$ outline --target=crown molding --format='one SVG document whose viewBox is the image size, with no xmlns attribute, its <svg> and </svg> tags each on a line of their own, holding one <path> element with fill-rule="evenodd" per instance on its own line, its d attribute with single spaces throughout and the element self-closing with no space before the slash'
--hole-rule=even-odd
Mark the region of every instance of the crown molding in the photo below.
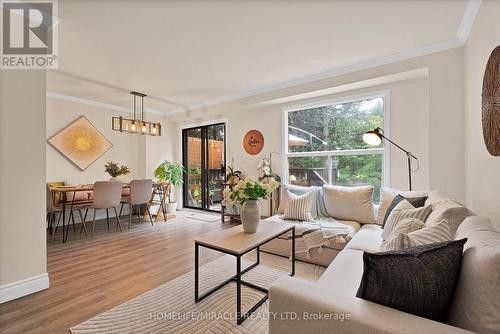
<svg viewBox="0 0 500 334">
<path fill-rule="evenodd" d="M 481 4 L 481 0 L 468 0 L 463 16 L 456 34 L 456 38 L 464 45 L 468 38 Z"/>
<path fill-rule="evenodd" d="M 477 13 L 481 4 L 481 0 L 468 0 L 464 12 L 464 14 L 458 28 L 455 38 L 415 49 L 404 51 L 390 55 L 377 58 L 363 62 L 335 68 L 303 77 L 271 85 L 261 87 L 236 94 L 224 96 L 203 102 L 189 105 L 185 107 L 179 107 L 166 110 L 169 115 L 189 111 L 200 109 L 249 97 L 263 94 L 304 84 L 373 68 L 380 66 L 412 59 L 456 48 L 462 47 L 465 43 L 471 30 Z"/>
<path fill-rule="evenodd" d="M 133 109 L 97 101 L 64 94 L 59 93 L 55 92 L 47 91 L 46 96 L 52 98 L 68 101 L 81 104 L 107 109 L 119 112 L 133 113 Z M 155 114 L 163 116 L 167 115 L 169 113 L 160 110 L 149 108 L 145 108 L 144 111 L 146 113 Z"/>
</svg>

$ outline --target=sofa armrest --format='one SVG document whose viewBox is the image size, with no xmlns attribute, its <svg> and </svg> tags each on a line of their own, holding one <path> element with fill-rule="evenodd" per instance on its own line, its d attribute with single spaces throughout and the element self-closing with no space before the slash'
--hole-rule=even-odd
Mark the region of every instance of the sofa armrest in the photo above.
<svg viewBox="0 0 500 334">
<path fill-rule="evenodd" d="M 279 280 L 272 285 L 269 291 L 269 334 L 287 333 L 285 334 L 306 333 L 322 334 L 329 333 L 343 333 L 347 334 L 354 333 L 392 334 L 407 333 L 473 333 L 468 331 L 442 323 L 413 315 L 355 297 L 347 296 L 320 286 L 312 282 L 290 277 Z"/>
</svg>

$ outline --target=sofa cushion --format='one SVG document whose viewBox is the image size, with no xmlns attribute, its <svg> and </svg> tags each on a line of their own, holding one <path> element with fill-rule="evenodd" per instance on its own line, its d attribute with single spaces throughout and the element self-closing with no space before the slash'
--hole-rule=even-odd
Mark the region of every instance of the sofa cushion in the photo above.
<svg viewBox="0 0 500 334">
<path fill-rule="evenodd" d="M 281 187 L 280 202 L 276 213 L 283 214 L 289 200 L 288 192 L 299 196 L 304 194 L 308 192 L 312 192 L 316 195 L 311 207 L 311 213 L 314 219 L 318 218 L 319 216 L 326 215 L 326 210 L 324 207 L 323 195 L 323 191 L 322 187 L 313 186 L 309 187 L 305 187 L 287 184 Z"/>
<path fill-rule="evenodd" d="M 345 247 L 345 249 L 357 250 L 361 251 L 376 252 L 378 251 L 382 240 L 381 236 L 382 232 L 382 228 L 378 225 L 374 224 L 364 224 L 361 228 L 355 235 L 348 243 Z"/>
<path fill-rule="evenodd" d="M 406 218 L 415 218 L 420 220 L 425 221 L 432 211 L 432 206 L 428 206 L 424 207 L 416 208 L 406 200 L 403 200 L 392 210 L 386 223 L 383 228 L 382 239 L 386 240 L 389 236 L 392 231 L 400 221 Z"/>
<path fill-rule="evenodd" d="M 401 251 L 374 253 L 363 253 L 364 268 L 363 274 L 357 297 L 419 316 L 439 321 L 444 321 L 452 299 L 455 285 L 458 278 L 464 243 L 468 239 L 462 239 L 412 247 Z"/>
<path fill-rule="evenodd" d="M 350 249 L 345 249 L 338 254 L 319 279 L 318 284 L 321 287 L 328 288 L 349 296 L 355 296 L 359 286 L 363 272 L 363 252 L 358 250 Z"/>
<path fill-rule="evenodd" d="M 346 187 L 325 185 L 323 187 L 325 205 L 328 215 L 336 219 L 353 220 L 364 224 L 373 223 L 375 220 L 374 216 L 372 199 L 373 195 L 373 186 Z"/>
<path fill-rule="evenodd" d="M 422 228 L 417 229 L 408 233 L 391 233 L 387 241 L 382 243 L 380 251 L 395 251 L 417 246 L 422 245 L 451 240 L 452 238 L 450 231 L 449 225 L 445 219 L 438 224 L 426 225 Z"/>
<path fill-rule="evenodd" d="M 440 190 L 434 190 L 430 192 L 429 192 L 427 196 L 428 197 L 426 201 L 425 205 L 434 205 L 445 202 L 452 201 L 453 201 L 446 193 Z"/>
<path fill-rule="evenodd" d="M 463 222 L 466 217 L 472 216 L 475 214 L 467 208 L 456 202 L 451 200 L 444 201 L 431 203 L 434 208 L 433 212 L 427 217 L 426 221 L 426 225 L 431 225 L 439 223 L 443 220 L 447 221 L 450 227 L 450 232 L 452 236 L 454 236 L 460 224 Z"/>
<path fill-rule="evenodd" d="M 410 198 L 421 197 L 426 196 L 428 192 L 426 191 L 403 191 L 385 187 L 380 188 L 380 199 L 378 211 L 376 218 L 376 223 L 383 226 L 383 222 L 386 215 L 387 210 L 396 196 L 399 194 L 406 198 Z"/>
<path fill-rule="evenodd" d="M 465 245 L 461 269 L 456 288 L 452 306 L 448 315 L 448 324 L 481 333 L 498 333 L 500 329 L 500 234 L 491 224 L 488 218 L 472 216 L 466 219 L 458 228 L 454 239 L 469 238 Z"/>
<path fill-rule="evenodd" d="M 284 212 L 283 218 L 288 220 L 311 221 L 313 217 L 312 218 L 311 210 L 315 195 L 312 191 L 301 195 L 296 195 L 287 191 L 289 199 Z"/>
</svg>

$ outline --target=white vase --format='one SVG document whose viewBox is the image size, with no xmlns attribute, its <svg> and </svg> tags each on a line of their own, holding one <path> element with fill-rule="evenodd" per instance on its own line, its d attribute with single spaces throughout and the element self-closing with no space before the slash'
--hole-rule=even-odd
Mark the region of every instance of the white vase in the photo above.
<svg viewBox="0 0 500 334">
<path fill-rule="evenodd" d="M 176 202 L 167 202 L 166 205 L 167 214 L 174 214 L 176 212 L 177 204 Z"/>
<path fill-rule="evenodd" d="M 260 219 L 260 208 L 256 200 L 246 200 L 242 206 L 240 212 L 240 216 L 243 227 L 243 231 L 246 233 L 256 233 Z"/>
</svg>

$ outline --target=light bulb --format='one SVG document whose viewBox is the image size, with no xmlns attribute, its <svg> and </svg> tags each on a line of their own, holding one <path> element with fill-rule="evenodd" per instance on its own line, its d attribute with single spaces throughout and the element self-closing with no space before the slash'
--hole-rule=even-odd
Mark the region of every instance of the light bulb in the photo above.
<svg viewBox="0 0 500 334">
<path fill-rule="evenodd" d="M 143 123 L 142 130 L 143 133 L 147 132 L 146 131 L 146 127 L 145 123 Z"/>
<path fill-rule="evenodd" d="M 369 145 L 376 146 L 381 144 L 382 140 L 382 138 L 376 133 L 372 131 L 365 133 L 362 138 L 364 142 L 368 144 Z"/>
<path fill-rule="evenodd" d="M 157 132 L 156 125 L 154 125 L 152 131 L 153 134 L 156 134 Z"/>
<path fill-rule="evenodd" d="M 133 131 L 137 130 L 136 129 L 135 122 L 132 122 L 131 129 Z"/>
</svg>

